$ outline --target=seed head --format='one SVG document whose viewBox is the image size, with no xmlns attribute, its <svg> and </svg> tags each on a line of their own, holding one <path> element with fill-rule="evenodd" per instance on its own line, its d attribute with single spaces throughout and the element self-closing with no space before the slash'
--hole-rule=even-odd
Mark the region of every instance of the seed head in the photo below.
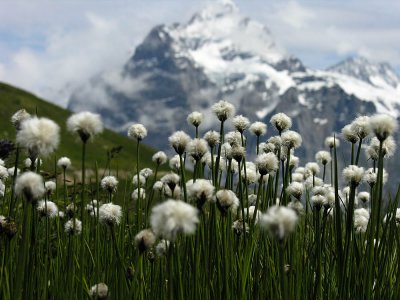
<svg viewBox="0 0 400 300">
<path fill-rule="evenodd" d="M 235 107 L 227 101 L 221 100 L 213 105 L 212 106 L 212 110 L 219 120 L 222 122 L 226 121 L 228 118 L 232 117 L 235 113 Z"/>
<path fill-rule="evenodd" d="M 301 183 L 293 181 L 293 182 L 290 183 L 286 189 L 286 191 L 288 195 L 293 197 L 298 200 L 300 200 L 301 196 L 303 193 L 304 189 L 304 185 Z"/>
<path fill-rule="evenodd" d="M 82 231 L 82 223 L 80 220 L 76 219 L 70 219 L 65 223 L 64 228 L 65 232 L 70 235 L 80 235 Z"/>
<path fill-rule="evenodd" d="M 72 115 L 68 118 L 67 123 L 67 129 L 72 133 L 77 133 L 83 142 L 85 143 L 92 137 L 103 132 L 103 124 L 99 115 L 89 112 L 81 112 Z"/>
<path fill-rule="evenodd" d="M 242 133 L 250 126 L 250 122 L 248 118 L 243 116 L 244 115 L 236 115 L 232 120 L 232 122 L 235 128 L 238 132 Z"/>
<path fill-rule="evenodd" d="M 251 124 L 249 129 L 254 135 L 258 136 L 262 136 L 262 135 L 266 134 L 267 130 L 267 125 L 265 123 L 257 121 Z"/>
<path fill-rule="evenodd" d="M 318 151 L 315 156 L 316 161 L 319 163 L 323 165 L 325 165 L 331 161 L 331 156 L 329 152 L 327 151 Z"/>
<path fill-rule="evenodd" d="M 292 125 L 292 121 L 290 117 L 283 113 L 277 113 L 271 117 L 270 122 L 278 131 L 280 133 L 283 131 L 290 129 Z"/>
<path fill-rule="evenodd" d="M 143 124 L 134 124 L 130 126 L 128 130 L 128 137 L 133 138 L 131 139 L 136 139 L 139 141 L 143 140 L 147 135 L 147 130 Z"/>
<path fill-rule="evenodd" d="M 50 201 L 46 201 L 42 200 L 38 202 L 37 206 L 37 210 L 42 218 L 43 217 L 53 218 L 57 216 L 58 216 L 58 209 L 57 205 L 54 202 Z"/>
<path fill-rule="evenodd" d="M 239 200 L 233 191 L 225 189 L 221 189 L 223 190 L 219 190 L 216 194 L 217 206 L 223 215 L 226 215 L 229 209 L 234 214 L 239 206 Z"/>
<path fill-rule="evenodd" d="M 20 124 L 20 129 L 17 133 L 16 140 L 19 145 L 29 150 L 33 157 L 36 159 L 37 156 L 46 156 L 53 152 L 57 147 L 59 143 L 60 137 L 60 129 L 58 125 L 50 119 L 33 117 L 26 120 Z"/>
<path fill-rule="evenodd" d="M 207 153 L 208 149 L 206 141 L 202 139 L 194 138 L 196 139 L 191 140 L 187 145 L 187 153 L 196 161 L 198 161 Z"/>
<path fill-rule="evenodd" d="M 212 130 L 207 132 L 206 132 L 204 136 L 204 141 L 205 139 L 209 146 L 211 149 L 220 143 L 220 134 L 217 132 Z"/>
<path fill-rule="evenodd" d="M 152 247 L 155 244 L 156 238 L 153 232 L 149 229 L 145 229 L 141 231 L 135 236 L 134 240 L 136 247 L 138 247 L 140 253 L 142 253 L 146 251 Z"/>
<path fill-rule="evenodd" d="M 113 204 L 112 202 L 101 205 L 99 209 L 99 221 L 104 224 L 111 226 L 115 225 L 119 225 L 122 214 L 122 211 L 121 206 Z"/>
<path fill-rule="evenodd" d="M 24 196 L 27 201 L 31 201 L 35 202 L 44 195 L 45 191 L 43 180 L 41 176 L 33 172 L 25 172 L 17 178 L 15 187 L 15 191 L 18 196 Z"/>
<path fill-rule="evenodd" d="M 174 133 L 169 137 L 169 141 L 172 147 L 173 147 L 177 154 L 181 155 L 185 152 L 187 145 L 190 141 L 190 137 L 185 132 L 181 131 L 178 131 Z"/>
<path fill-rule="evenodd" d="M 116 191 L 117 190 L 118 180 L 113 176 L 105 176 L 101 181 L 101 185 L 102 189 L 106 190 L 108 193 L 112 193 Z"/>
<path fill-rule="evenodd" d="M 301 135 L 294 131 L 289 130 L 282 133 L 281 140 L 282 138 L 282 145 L 286 146 L 289 149 L 295 149 L 300 147 L 302 142 L 302 140 Z"/>
<path fill-rule="evenodd" d="M 364 175 L 364 168 L 356 166 L 357 165 L 350 165 L 344 169 L 343 172 L 344 179 L 347 183 L 352 184 L 358 185 L 362 179 Z"/>
<path fill-rule="evenodd" d="M 361 116 L 359 117 L 358 117 L 350 124 L 352 132 L 353 132 L 357 135 L 359 139 L 363 139 L 367 137 L 370 133 L 371 132 L 370 121 L 368 116 Z"/>
<path fill-rule="evenodd" d="M 272 174 L 274 174 L 278 168 L 279 163 L 277 158 L 275 154 L 271 152 L 269 153 L 264 153 L 259 155 L 256 159 L 256 165 L 258 170 L 261 175 Z"/>
<path fill-rule="evenodd" d="M 340 141 L 337 137 L 331 136 L 332 137 L 327 137 L 325 140 L 325 145 L 331 149 L 332 149 L 335 145 L 337 149 L 340 145 Z"/>
<path fill-rule="evenodd" d="M 195 111 L 191 113 L 190 113 L 187 118 L 187 121 L 189 125 L 193 125 L 193 126 L 197 127 L 202 123 L 203 119 L 203 114 L 199 112 Z"/>
<path fill-rule="evenodd" d="M 342 130 L 342 137 L 346 140 L 354 144 L 354 143 L 358 142 L 359 138 L 357 134 L 353 129 L 351 125 L 346 125 Z"/>
<path fill-rule="evenodd" d="M 60 167 L 64 169 L 68 169 L 71 165 L 71 160 L 67 157 L 61 157 L 57 162 L 57 166 Z"/>
<path fill-rule="evenodd" d="M 359 233 L 365 233 L 367 229 L 370 216 L 370 214 L 368 210 L 364 208 L 359 208 L 354 210 L 354 227 L 356 232 Z"/>
<path fill-rule="evenodd" d="M 201 179 L 197 179 L 195 182 L 187 184 L 187 190 L 189 198 L 193 200 L 197 203 L 197 207 L 200 209 L 206 202 L 211 202 L 215 199 L 213 199 L 214 193 L 215 188 L 209 180 Z"/>
<path fill-rule="evenodd" d="M 295 228 L 298 221 L 298 217 L 295 211 L 289 208 L 282 206 L 271 206 L 266 213 L 261 216 L 260 220 L 260 224 L 261 228 L 268 230 L 271 235 L 279 241 L 283 241 L 287 238 L 290 233 L 294 231 Z"/>
<path fill-rule="evenodd" d="M 380 142 L 384 140 L 389 136 L 393 134 L 397 129 L 397 123 L 395 119 L 387 115 L 383 114 L 377 114 L 370 117 L 370 125 L 371 129 L 374 133 Z"/>
<path fill-rule="evenodd" d="M 168 160 L 168 158 L 166 154 L 162 151 L 157 151 L 152 157 L 152 161 L 159 165 L 165 164 Z"/>
<path fill-rule="evenodd" d="M 150 219 L 150 223 L 153 231 L 157 236 L 162 237 L 168 240 L 172 241 L 176 239 L 177 235 L 181 233 L 186 234 L 192 234 L 196 231 L 196 226 L 199 222 L 198 214 L 198 210 L 192 206 L 182 201 L 169 199 L 164 202 L 153 207 Z"/>
<path fill-rule="evenodd" d="M 96 299 L 106 299 L 108 294 L 108 286 L 104 283 L 100 283 L 91 287 L 90 291 L 89 289 L 89 294 L 91 298 Z"/>
</svg>

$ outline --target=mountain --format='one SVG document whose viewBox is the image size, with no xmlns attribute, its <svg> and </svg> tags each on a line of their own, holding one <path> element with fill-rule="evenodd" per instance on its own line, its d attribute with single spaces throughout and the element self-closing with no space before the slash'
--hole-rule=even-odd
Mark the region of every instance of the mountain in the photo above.
<svg viewBox="0 0 400 300">
<path fill-rule="evenodd" d="M 400 89 L 399 78 L 387 63 L 371 63 L 364 58 L 351 58 L 325 70 L 314 70 L 307 67 L 297 58 L 289 54 L 277 44 L 270 31 L 263 25 L 242 15 L 233 2 L 226 0 L 211 4 L 193 16 L 188 22 L 155 26 L 139 46 L 122 70 L 100 74 L 77 89 L 70 99 L 69 108 L 76 111 L 85 109 L 100 112 L 109 126 L 123 133 L 131 122 L 141 122 L 149 128 L 149 144 L 164 149 L 169 149 L 167 137 L 178 128 L 193 132 L 186 123 L 186 117 L 193 110 L 204 112 L 205 120 L 201 127 L 203 131 L 218 125 L 209 107 L 220 98 L 231 101 L 237 108 L 238 113 L 244 114 L 253 121 L 260 120 L 268 123 L 272 113 L 285 112 L 293 118 L 294 128 L 303 135 L 303 146 L 299 152 L 304 163 L 314 159 L 315 152 L 323 148 L 324 138 L 342 128 L 360 114 L 386 113 L 398 118 L 400 110 Z"/>
<path fill-rule="evenodd" d="M 15 129 L 11 123 L 10 119 L 13 114 L 20 109 L 24 108 L 30 113 L 49 118 L 55 121 L 61 127 L 61 134 L 60 145 L 55 153 L 55 157 L 67 156 L 71 159 L 73 170 L 80 170 L 81 152 L 80 143 L 75 136 L 66 131 L 66 120 L 70 116 L 71 112 L 43 100 L 28 92 L 0 82 L 0 102 L 2 106 L 0 113 L 0 139 L 15 140 Z M 112 166 L 113 170 L 117 168 L 122 171 L 135 171 L 135 164 L 136 142 L 120 135 L 110 130 L 106 129 L 101 135 L 95 137 L 92 142 L 89 142 L 87 149 L 87 164 L 88 168 L 94 170 L 96 161 L 99 168 L 104 168 L 107 160 L 107 152 L 115 147 L 122 146 L 122 149 L 113 161 Z M 153 168 L 154 164 L 151 160 L 154 150 L 147 146 L 143 145 L 141 147 L 142 167 L 148 166 Z M 54 162 L 54 156 L 52 156 L 44 161 L 47 170 L 53 170 Z M 6 163 L 8 168 L 13 165 L 13 160 L 9 159 Z M 23 158 L 26 158 L 23 153 Z"/>
</svg>

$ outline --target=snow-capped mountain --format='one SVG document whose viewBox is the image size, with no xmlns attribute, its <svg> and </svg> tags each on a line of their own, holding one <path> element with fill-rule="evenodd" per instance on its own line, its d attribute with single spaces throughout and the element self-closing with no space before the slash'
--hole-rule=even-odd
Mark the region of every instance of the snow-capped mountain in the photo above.
<svg viewBox="0 0 400 300">
<path fill-rule="evenodd" d="M 69 108 L 76 111 L 85 109 L 100 113 L 108 126 L 123 132 L 133 122 L 141 122 L 149 128 L 149 136 L 145 141 L 159 148 L 168 149 L 167 138 L 175 129 L 193 130 L 186 125 L 186 116 L 193 110 L 202 111 L 207 118 L 201 127 L 204 131 L 218 124 L 209 107 L 217 100 L 223 98 L 235 104 L 239 113 L 246 114 L 252 121 L 259 120 L 268 122 L 271 114 L 281 110 L 294 118 L 294 128 L 303 134 L 304 146 L 301 154 L 306 159 L 313 159 L 316 144 L 323 147 L 324 137 L 339 130 L 359 114 L 387 113 L 397 117 L 400 112 L 400 79 L 388 64 L 372 63 L 363 58 L 348 59 L 326 70 L 313 70 L 304 66 L 300 60 L 292 56 L 276 44 L 274 37 L 264 25 L 243 16 L 232 1 L 225 0 L 210 5 L 196 14 L 186 23 L 156 26 L 149 33 L 122 70 L 100 74 L 77 90 L 70 99 Z M 312 151 L 305 145 L 312 145 Z"/>
</svg>

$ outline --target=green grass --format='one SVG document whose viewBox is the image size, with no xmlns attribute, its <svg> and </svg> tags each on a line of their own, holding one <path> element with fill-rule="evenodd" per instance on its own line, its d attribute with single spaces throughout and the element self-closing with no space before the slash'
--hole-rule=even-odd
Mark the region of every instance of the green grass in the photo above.
<svg viewBox="0 0 400 300">
<path fill-rule="evenodd" d="M 0 102 L 2 106 L 0 113 L 0 139 L 4 139 L 15 140 L 15 130 L 10 121 L 12 115 L 18 110 L 23 108 L 32 114 L 36 114 L 40 117 L 46 117 L 55 121 L 61 127 L 61 141 L 56 153 L 45 161 L 46 165 L 52 163 L 55 155 L 58 158 L 64 156 L 68 157 L 72 160 L 72 164 L 73 169 L 80 169 L 81 150 L 80 143 L 77 138 L 66 130 L 66 120 L 70 116 L 71 112 L 37 97 L 30 93 L 15 87 L 0 82 Z M 99 168 L 104 168 L 107 162 L 107 152 L 115 147 L 122 146 L 122 149 L 112 162 L 112 168 L 122 170 L 135 172 L 136 158 L 136 141 L 127 138 L 110 130 L 106 130 L 100 135 L 95 137 L 94 140 L 88 143 L 87 152 L 87 168 L 94 170 L 96 161 Z M 155 151 L 146 145 L 142 145 L 140 151 L 141 155 L 140 168 L 153 166 L 151 158 Z M 25 152 L 22 157 L 26 157 Z"/>
</svg>

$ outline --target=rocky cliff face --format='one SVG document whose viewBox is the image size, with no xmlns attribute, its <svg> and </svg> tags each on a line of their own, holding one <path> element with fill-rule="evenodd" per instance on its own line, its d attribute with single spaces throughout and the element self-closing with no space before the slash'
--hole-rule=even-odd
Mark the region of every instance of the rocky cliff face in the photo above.
<svg viewBox="0 0 400 300">
<path fill-rule="evenodd" d="M 300 60 L 288 54 L 277 46 L 270 32 L 264 25 L 242 16 L 234 4 L 226 0 L 209 6 L 192 17 L 187 23 L 155 26 L 136 50 L 134 54 L 121 71 L 100 74 L 77 90 L 70 99 L 69 108 L 76 111 L 89 110 L 101 113 L 107 126 L 123 133 L 132 122 L 141 122 L 150 130 L 146 142 L 160 149 L 169 149 L 167 137 L 176 129 L 192 130 L 186 123 L 186 116 L 193 110 L 204 112 L 205 120 L 201 127 L 203 131 L 218 125 L 210 110 L 211 104 L 222 97 L 236 105 L 238 112 L 246 115 L 253 121 L 260 120 L 268 123 L 271 115 L 276 112 L 285 112 L 293 118 L 294 128 L 302 134 L 304 142 L 299 154 L 306 160 L 312 160 L 316 151 L 323 147 L 324 138 L 342 128 L 358 115 L 382 112 L 397 117 L 399 113 L 400 79 L 388 64 L 372 63 L 363 58 L 351 58 L 325 70 L 312 70 L 303 65 Z"/>
</svg>

